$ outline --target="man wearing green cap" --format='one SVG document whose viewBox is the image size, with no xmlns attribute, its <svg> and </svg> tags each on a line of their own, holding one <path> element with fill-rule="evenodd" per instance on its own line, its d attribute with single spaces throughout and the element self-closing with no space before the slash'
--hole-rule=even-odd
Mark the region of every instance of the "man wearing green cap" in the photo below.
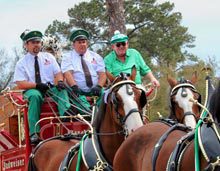
<svg viewBox="0 0 220 171">
<path fill-rule="evenodd" d="M 15 69 L 14 77 L 14 81 L 17 84 L 18 88 L 25 90 L 23 95 L 24 99 L 28 99 L 28 116 L 30 139 L 32 144 L 35 144 L 39 142 L 39 138 L 37 134 L 40 130 L 39 125 L 37 125 L 35 133 L 35 125 L 40 118 L 41 106 L 44 100 L 45 95 L 51 96 L 58 104 L 59 114 L 62 116 L 66 110 L 70 108 L 70 105 L 68 97 L 67 92 L 64 90 L 65 86 L 63 82 L 63 76 L 60 68 L 55 59 L 55 57 L 48 53 L 44 52 L 40 52 L 41 46 L 42 33 L 38 31 L 31 31 L 27 30 L 22 33 L 20 37 L 23 41 L 25 49 L 27 50 L 27 54 L 21 59 L 17 63 Z M 54 78 L 59 80 L 56 86 L 54 86 Z"/>
<path fill-rule="evenodd" d="M 111 73 L 115 76 L 119 75 L 122 72 L 129 74 L 131 74 L 131 70 L 134 65 L 136 66 L 137 72 L 135 80 L 136 84 L 142 85 L 142 77 L 145 77 L 151 81 L 155 86 L 159 87 L 160 85 L 158 81 L 154 76 L 151 71 L 151 70 L 146 64 L 141 55 L 137 50 L 129 48 L 128 37 L 118 31 L 116 31 L 111 39 L 111 46 L 113 50 L 104 58 L 104 61 L 106 66 L 106 70 Z"/>
<path fill-rule="evenodd" d="M 86 107 L 85 108 L 91 107 L 90 106 L 86 99 L 86 96 L 96 96 L 100 97 L 103 91 L 102 88 L 106 81 L 105 67 L 104 62 L 102 57 L 96 53 L 88 49 L 89 39 L 90 35 L 86 30 L 82 29 L 78 29 L 73 31 L 70 37 L 70 40 L 72 43 L 73 50 L 66 56 L 63 57 L 61 64 L 61 68 L 65 78 L 68 84 L 71 88 L 73 93 L 76 94 L 81 101 Z M 73 103 L 79 106 L 77 102 L 73 100 Z M 96 102 L 99 103 L 100 101 Z"/>
</svg>

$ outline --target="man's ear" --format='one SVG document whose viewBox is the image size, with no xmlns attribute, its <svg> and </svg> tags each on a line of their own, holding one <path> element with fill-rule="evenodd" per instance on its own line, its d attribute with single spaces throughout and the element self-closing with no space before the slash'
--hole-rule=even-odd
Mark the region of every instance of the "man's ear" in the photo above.
<svg viewBox="0 0 220 171">
<path fill-rule="evenodd" d="M 115 45 L 113 44 L 112 43 L 111 47 L 114 51 L 115 49 Z"/>
</svg>

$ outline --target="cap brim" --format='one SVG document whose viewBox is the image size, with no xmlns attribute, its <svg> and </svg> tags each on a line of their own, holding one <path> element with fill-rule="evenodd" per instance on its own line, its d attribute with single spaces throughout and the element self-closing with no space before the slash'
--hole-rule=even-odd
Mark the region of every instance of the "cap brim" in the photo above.
<svg viewBox="0 0 220 171">
<path fill-rule="evenodd" d="M 76 36 L 73 41 L 82 40 L 88 40 L 88 38 L 84 35 L 78 35 L 80 36 Z"/>
<path fill-rule="evenodd" d="M 42 41 L 42 38 L 37 37 L 34 37 L 27 39 L 26 42 L 31 40 L 34 41 Z"/>
</svg>

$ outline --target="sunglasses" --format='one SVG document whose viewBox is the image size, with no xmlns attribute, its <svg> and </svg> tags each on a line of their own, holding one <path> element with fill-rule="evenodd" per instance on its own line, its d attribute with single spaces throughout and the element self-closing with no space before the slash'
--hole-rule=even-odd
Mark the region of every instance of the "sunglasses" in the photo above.
<svg viewBox="0 0 220 171">
<path fill-rule="evenodd" d="M 121 45 L 124 46 L 126 45 L 126 42 L 120 42 L 115 44 L 117 45 L 115 46 L 120 47 Z"/>
</svg>

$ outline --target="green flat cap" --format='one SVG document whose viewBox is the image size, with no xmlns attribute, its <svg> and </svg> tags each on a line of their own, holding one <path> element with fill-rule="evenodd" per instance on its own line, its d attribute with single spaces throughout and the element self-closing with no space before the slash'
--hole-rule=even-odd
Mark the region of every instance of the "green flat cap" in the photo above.
<svg viewBox="0 0 220 171">
<path fill-rule="evenodd" d="M 88 32 L 86 30 L 82 29 L 76 29 L 78 30 L 74 30 L 71 35 L 70 37 L 70 41 L 72 41 L 72 42 L 76 40 L 86 40 L 84 39 L 88 40 L 90 36 Z"/>
<path fill-rule="evenodd" d="M 20 37 L 22 40 L 28 42 L 26 41 L 33 40 L 37 40 L 41 41 L 41 40 L 43 36 L 43 34 L 39 31 L 35 31 L 25 30 L 20 36 Z"/>
<path fill-rule="evenodd" d="M 120 33 L 117 29 L 114 33 L 113 37 L 111 39 L 111 44 L 114 44 L 118 42 L 126 42 L 128 40 L 128 36 L 125 36 L 127 35 Z"/>
</svg>

